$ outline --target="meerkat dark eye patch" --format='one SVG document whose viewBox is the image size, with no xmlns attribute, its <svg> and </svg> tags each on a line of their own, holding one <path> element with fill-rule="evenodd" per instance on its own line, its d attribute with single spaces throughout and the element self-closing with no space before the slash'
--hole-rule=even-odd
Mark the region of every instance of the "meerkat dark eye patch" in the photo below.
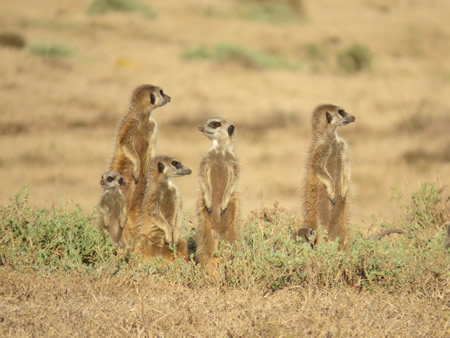
<svg viewBox="0 0 450 338">
<path fill-rule="evenodd" d="M 217 121 L 212 121 L 214 122 L 209 123 L 209 127 L 215 129 L 221 126 L 221 123 Z"/>
<path fill-rule="evenodd" d="M 341 117 L 345 117 L 346 113 L 344 110 L 340 109 L 339 108 L 338 113 Z"/>
<path fill-rule="evenodd" d="M 234 132 L 235 128 L 235 127 L 234 125 L 230 125 L 228 128 L 228 132 L 229 136 L 232 136 Z"/>
<path fill-rule="evenodd" d="M 326 112 L 326 116 L 328 124 L 329 123 L 331 123 L 332 119 L 333 119 L 331 114 L 328 112 Z"/>
<path fill-rule="evenodd" d="M 177 169 L 180 169 L 181 167 L 181 166 L 180 162 L 176 161 L 172 161 L 172 165 Z"/>
<path fill-rule="evenodd" d="M 156 98 L 154 94 L 152 92 L 150 96 L 151 104 L 155 104 L 156 100 Z"/>
<path fill-rule="evenodd" d="M 111 176 L 108 176 L 107 178 L 107 182 L 109 182 L 109 183 L 113 181 L 115 179 Z"/>
<path fill-rule="evenodd" d="M 124 181 L 123 182 L 123 178 L 120 178 L 118 182 L 120 185 L 123 185 Z"/>
<path fill-rule="evenodd" d="M 164 170 L 164 164 L 160 162 L 158 162 L 158 169 L 161 174 Z"/>
<path fill-rule="evenodd" d="M 160 90 L 160 95 L 163 96 L 164 94 L 163 90 Z"/>
</svg>

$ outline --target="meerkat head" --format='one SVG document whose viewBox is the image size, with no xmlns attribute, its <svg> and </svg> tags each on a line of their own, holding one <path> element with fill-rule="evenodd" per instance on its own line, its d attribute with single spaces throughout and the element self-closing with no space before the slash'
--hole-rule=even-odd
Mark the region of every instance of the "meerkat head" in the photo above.
<svg viewBox="0 0 450 338">
<path fill-rule="evenodd" d="M 208 119 L 204 125 L 197 128 L 206 136 L 212 141 L 220 145 L 225 145 L 232 144 L 235 139 L 236 135 L 236 129 L 234 124 L 231 121 L 218 117 Z"/>
<path fill-rule="evenodd" d="M 103 174 L 100 181 L 101 186 L 105 189 L 109 189 L 113 188 L 122 187 L 126 185 L 125 181 L 124 180 L 121 175 L 117 172 L 112 171 L 108 171 Z"/>
<path fill-rule="evenodd" d="M 140 112 L 148 112 L 158 107 L 160 107 L 170 102 L 171 101 L 171 97 L 165 94 L 161 88 L 157 86 L 149 85 L 142 85 L 135 89 L 132 95 L 131 104 L 132 110 Z"/>
<path fill-rule="evenodd" d="M 192 170 L 183 165 L 180 161 L 175 158 L 167 156 L 156 156 L 153 160 L 157 167 L 159 174 L 165 176 L 163 177 L 171 178 L 189 175 L 192 173 Z"/>
<path fill-rule="evenodd" d="M 333 131 L 337 128 L 348 124 L 354 122 L 356 118 L 352 115 L 348 113 L 341 107 L 329 104 L 324 104 L 319 106 L 313 111 L 312 123 L 313 131 L 323 132 L 329 130 Z"/>
</svg>

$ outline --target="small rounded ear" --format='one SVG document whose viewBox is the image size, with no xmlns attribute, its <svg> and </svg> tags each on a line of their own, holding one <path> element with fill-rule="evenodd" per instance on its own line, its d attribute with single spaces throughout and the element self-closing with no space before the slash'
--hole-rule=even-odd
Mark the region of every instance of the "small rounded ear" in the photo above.
<svg viewBox="0 0 450 338">
<path fill-rule="evenodd" d="M 156 96 L 152 93 L 150 95 L 151 104 L 155 104 L 156 100 Z"/>
<path fill-rule="evenodd" d="M 162 162 L 158 162 L 158 169 L 161 174 L 164 170 L 164 164 Z"/>
<path fill-rule="evenodd" d="M 235 128 L 235 127 L 234 125 L 230 125 L 228 128 L 229 137 L 230 136 L 232 136 L 234 132 Z"/>
<path fill-rule="evenodd" d="M 328 124 L 329 123 L 331 123 L 332 119 L 332 115 L 328 112 L 326 112 L 326 116 Z"/>
</svg>

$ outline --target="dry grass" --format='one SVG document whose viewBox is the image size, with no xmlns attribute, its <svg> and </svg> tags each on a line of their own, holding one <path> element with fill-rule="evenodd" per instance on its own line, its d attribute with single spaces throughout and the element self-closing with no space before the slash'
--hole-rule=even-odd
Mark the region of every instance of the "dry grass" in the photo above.
<svg viewBox="0 0 450 338">
<path fill-rule="evenodd" d="M 440 223 L 449 217 L 448 199 L 443 190 L 427 184 L 414 194 L 405 207 L 404 221 L 396 224 L 406 233 L 375 241 L 368 239 L 386 224 L 376 223 L 366 234 L 354 233 L 352 249 L 348 254 L 337 251 L 337 243 L 326 243 L 312 251 L 308 244 L 291 239 L 292 228 L 296 228 L 297 218 L 278 205 L 254 211 L 246 218 L 242 241 L 235 246 L 222 245 L 218 253 L 219 265 L 215 276 L 209 276 L 193 262 L 179 262 L 175 265 L 156 261 L 151 265 L 140 264 L 137 260 L 112 248 L 112 244 L 93 228 L 94 220 L 65 205 L 49 210 L 30 207 L 26 194 L 18 195 L 10 205 L 0 210 L 0 332 L 10 336 L 38 335 L 161 336 L 350 336 L 424 336 L 443 337 L 448 335 L 450 277 L 448 268 L 450 257 L 444 247 L 445 231 Z"/>
<path fill-rule="evenodd" d="M 246 291 L 212 286 L 195 289 L 151 277 L 136 282 L 125 277 L 86 277 L 74 273 L 54 275 L 47 277 L 20 273 L 1 269 L 0 276 L 1 292 L 0 313 L 0 331 L 9 336 L 163 336 L 217 336 L 221 337 L 240 336 L 414 336 L 443 337 L 448 335 L 448 308 L 440 295 L 425 298 L 415 294 L 399 293 L 394 295 L 383 292 L 363 293 L 350 289 L 323 290 L 316 288 L 290 288 L 266 296 L 257 288 Z"/>
</svg>

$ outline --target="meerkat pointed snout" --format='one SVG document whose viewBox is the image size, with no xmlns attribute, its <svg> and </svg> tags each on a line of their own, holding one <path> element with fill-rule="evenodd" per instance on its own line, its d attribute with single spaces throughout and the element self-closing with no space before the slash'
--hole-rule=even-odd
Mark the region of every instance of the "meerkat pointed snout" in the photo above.
<svg viewBox="0 0 450 338">
<path fill-rule="evenodd" d="M 236 137 L 235 128 L 234 124 L 229 121 L 222 118 L 215 117 L 217 118 L 212 118 L 208 119 L 204 125 L 198 127 L 199 131 L 203 133 L 207 137 L 214 142 L 220 143 L 222 145 L 232 144 Z"/>
<path fill-rule="evenodd" d="M 177 160 L 173 159 L 175 160 L 173 160 L 169 162 L 166 161 L 166 163 L 162 161 L 158 163 L 158 168 L 159 172 L 169 178 L 190 175 L 192 172 L 192 170 L 186 167 Z"/>
<path fill-rule="evenodd" d="M 239 237 L 240 202 L 237 190 L 237 186 L 239 175 L 239 163 L 235 151 L 236 129 L 232 122 L 223 118 L 215 117 L 207 120 L 204 125 L 197 129 L 212 141 L 212 145 L 202 158 L 199 170 L 199 178 L 200 194 L 197 205 L 198 225 L 196 237 L 197 241 L 196 257 L 202 266 L 206 267 L 211 260 L 214 253 L 218 246 L 218 240 L 233 242 Z"/>
</svg>

